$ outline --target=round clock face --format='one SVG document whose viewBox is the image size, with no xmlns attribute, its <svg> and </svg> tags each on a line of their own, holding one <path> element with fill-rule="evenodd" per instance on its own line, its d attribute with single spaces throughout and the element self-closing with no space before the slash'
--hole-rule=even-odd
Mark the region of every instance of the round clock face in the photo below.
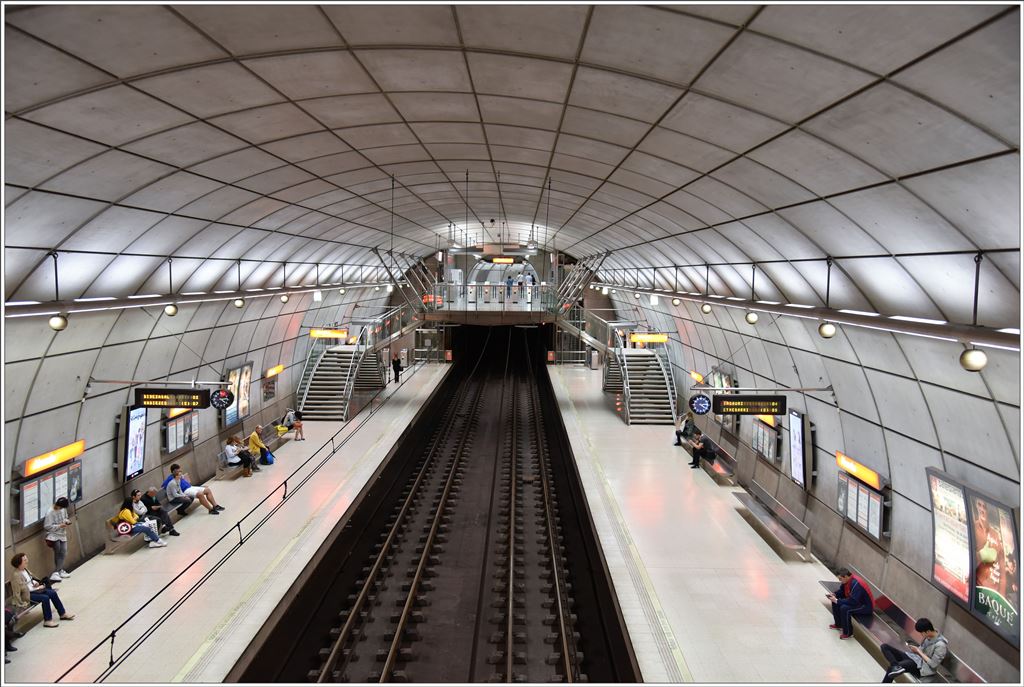
<svg viewBox="0 0 1024 687">
<path fill-rule="evenodd" d="M 211 392 L 210 402 L 213 407 L 220 410 L 228 408 L 234 401 L 234 394 L 229 390 L 225 389 L 221 389 Z"/>
<path fill-rule="evenodd" d="M 689 407 L 696 415 L 706 415 L 711 409 L 711 400 L 707 395 L 701 394 L 696 394 L 689 399 Z"/>
</svg>

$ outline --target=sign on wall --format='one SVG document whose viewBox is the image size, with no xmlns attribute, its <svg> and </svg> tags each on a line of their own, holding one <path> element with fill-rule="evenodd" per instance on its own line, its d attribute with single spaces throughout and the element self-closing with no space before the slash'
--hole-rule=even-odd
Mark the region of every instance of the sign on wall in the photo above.
<svg viewBox="0 0 1024 687">
<path fill-rule="evenodd" d="M 716 414 L 737 415 L 781 415 L 786 414 L 787 406 L 785 395 L 752 395 L 730 394 L 726 395 L 714 394 L 712 411 Z"/>
<path fill-rule="evenodd" d="M 933 582 L 956 598 L 965 603 L 969 602 L 969 590 L 971 557 L 966 498 L 963 487 L 939 474 L 929 470 L 928 476 L 933 518 L 933 565 L 932 576 Z"/>
</svg>

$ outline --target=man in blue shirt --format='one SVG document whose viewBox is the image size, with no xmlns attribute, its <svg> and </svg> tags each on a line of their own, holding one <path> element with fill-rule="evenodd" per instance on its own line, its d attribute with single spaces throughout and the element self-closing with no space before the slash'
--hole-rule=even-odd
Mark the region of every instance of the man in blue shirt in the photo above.
<svg viewBox="0 0 1024 687">
<path fill-rule="evenodd" d="M 853 636 L 852 621 L 854 615 L 864 622 L 873 614 L 873 600 L 869 589 L 844 566 L 836 574 L 842 584 L 836 592 L 827 595 L 831 602 L 833 612 L 834 622 L 829 628 L 841 630 L 840 639 L 847 639 Z"/>
</svg>

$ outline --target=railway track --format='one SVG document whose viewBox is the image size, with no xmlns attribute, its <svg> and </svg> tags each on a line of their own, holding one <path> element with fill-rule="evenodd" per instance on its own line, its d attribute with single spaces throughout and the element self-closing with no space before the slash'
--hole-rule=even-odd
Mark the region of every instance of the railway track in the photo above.
<svg viewBox="0 0 1024 687">
<path fill-rule="evenodd" d="M 327 592 L 312 594 L 317 607 L 306 612 L 291 609 L 292 624 L 305 623 L 282 669 L 273 669 L 277 679 L 316 682 L 582 682 L 590 680 L 584 647 L 589 643 L 600 651 L 609 638 L 590 635 L 609 631 L 597 608 L 588 607 L 589 629 L 581 632 L 574 585 L 581 572 L 571 563 L 560 508 L 559 481 L 551 445 L 551 433 L 536 380 L 538 374 L 525 330 L 490 329 L 473 364 L 444 395 L 443 406 L 425 424 L 430 430 L 414 434 L 406 467 L 379 501 L 366 506 L 374 512 L 348 554 L 335 558 L 341 569 Z M 634 661 L 624 677 L 607 668 L 608 658 L 598 660 L 597 681 L 638 680 Z M 579 560 L 586 586 L 596 567 Z M 584 594 L 592 607 L 600 595 L 588 586 Z M 570 547 L 579 547 L 570 534 Z"/>
</svg>

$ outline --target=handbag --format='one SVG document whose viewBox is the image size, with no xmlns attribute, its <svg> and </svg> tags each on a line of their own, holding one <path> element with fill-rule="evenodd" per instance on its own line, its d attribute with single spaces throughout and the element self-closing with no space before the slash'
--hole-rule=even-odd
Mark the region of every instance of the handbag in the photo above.
<svg viewBox="0 0 1024 687">
<path fill-rule="evenodd" d="M 55 547 L 55 543 L 54 540 L 46 539 L 44 541 L 46 546 L 52 549 L 56 548 Z"/>
<path fill-rule="evenodd" d="M 275 460 L 274 454 L 267 449 L 266 455 L 261 457 L 259 462 L 264 465 L 270 465 L 274 464 Z"/>
</svg>

